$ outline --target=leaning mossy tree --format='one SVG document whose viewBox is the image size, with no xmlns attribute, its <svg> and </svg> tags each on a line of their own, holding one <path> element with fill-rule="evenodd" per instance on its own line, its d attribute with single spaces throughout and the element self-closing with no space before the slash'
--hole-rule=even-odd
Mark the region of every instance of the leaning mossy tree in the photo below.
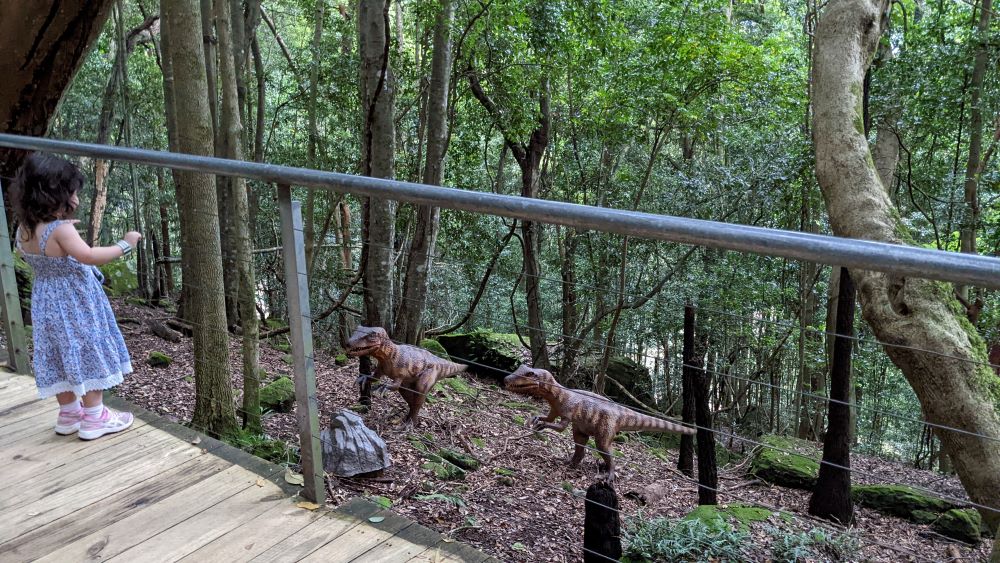
<svg viewBox="0 0 1000 563">
<path fill-rule="evenodd" d="M 945 428 L 959 428 L 963 432 L 943 431 L 938 435 L 971 499 L 982 505 L 1000 508 L 1000 443 L 978 436 L 1000 436 L 1000 418 L 996 409 L 1000 396 L 1000 379 L 989 369 L 984 341 L 967 320 L 951 285 L 919 278 L 859 270 L 853 270 L 863 316 L 880 342 L 887 342 L 886 353 L 905 376 L 918 397 L 927 421 Z M 816 174 L 826 205 L 832 230 L 838 236 L 865 239 L 895 244 L 908 244 L 913 241 L 880 179 L 863 128 L 863 81 L 886 25 L 889 0 L 833 0 L 822 13 L 815 32 L 813 140 L 815 147 Z M 982 510 L 983 518 L 995 529 L 1000 522 L 999 512 Z"/>
</svg>

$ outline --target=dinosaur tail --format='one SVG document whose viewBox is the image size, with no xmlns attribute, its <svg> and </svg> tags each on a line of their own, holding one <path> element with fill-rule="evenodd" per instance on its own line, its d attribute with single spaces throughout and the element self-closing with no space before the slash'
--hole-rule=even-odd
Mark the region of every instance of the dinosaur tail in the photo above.
<svg viewBox="0 0 1000 563">
<path fill-rule="evenodd" d="M 663 419 L 650 416 L 632 411 L 629 411 L 622 416 L 621 421 L 620 431 L 638 431 L 661 432 L 671 432 L 680 434 L 693 435 L 696 433 L 696 429 Z"/>
<path fill-rule="evenodd" d="M 468 372 L 469 365 L 464 364 L 460 364 L 452 362 L 450 365 L 443 369 L 443 373 L 442 377 L 452 377 L 459 373 L 463 373 Z"/>
</svg>

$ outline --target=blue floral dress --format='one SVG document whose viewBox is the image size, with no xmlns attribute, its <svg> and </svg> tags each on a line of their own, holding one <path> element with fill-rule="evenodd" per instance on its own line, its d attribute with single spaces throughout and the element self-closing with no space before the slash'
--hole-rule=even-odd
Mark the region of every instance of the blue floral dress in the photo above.
<svg viewBox="0 0 1000 563">
<path fill-rule="evenodd" d="M 64 221 L 54 221 L 44 229 L 39 246 L 42 254 L 28 253 L 21 248 L 19 235 L 17 245 L 22 255 L 35 272 L 32 293 L 31 313 L 33 324 L 33 364 L 39 396 L 45 398 L 64 392 L 72 391 L 80 397 L 88 391 L 108 389 L 121 383 L 125 374 L 132 372 L 129 354 L 106 295 L 102 287 L 103 275 L 96 267 L 83 264 L 71 257 L 53 257 L 44 255 L 50 233 Z"/>
</svg>

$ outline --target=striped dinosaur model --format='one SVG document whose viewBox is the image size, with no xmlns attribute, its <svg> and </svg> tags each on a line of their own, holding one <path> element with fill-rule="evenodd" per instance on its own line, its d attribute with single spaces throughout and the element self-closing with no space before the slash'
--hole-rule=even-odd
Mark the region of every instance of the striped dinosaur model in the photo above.
<svg viewBox="0 0 1000 563">
<path fill-rule="evenodd" d="M 391 390 L 398 391 L 409 407 L 409 414 L 401 421 L 404 428 L 412 427 L 416 423 L 419 412 L 426 400 L 427 395 L 437 381 L 466 371 L 468 366 L 445 360 L 424 349 L 414 346 L 394 343 L 383 328 L 358 326 L 347 342 L 346 354 L 350 356 L 370 356 L 377 361 L 377 367 L 371 375 L 361 374 L 358 379 L 359 383 L 370 377 L 380 379 L 383 375 L 390 379 L 390 383 L 379 385 L 377 389 L 383 394 Z"/>
<path fill-rule="evenodd" d="M 549 428 L 561 433 L 572 423 L 573 439 L 576 449 L 568 464 L 575 467 L 582 461 L 588 439 L 593 437 L 606 469 L 604 480 L 611 482 L 615 479 L 612 452 L 612 443 L 618 432 L 626 431 L 670 432 L 693 435 L 697 430 L 679 424 L 639 413 L 597 394 L 577 389 L 569 389 L 558 383 L 549 371 L 521 366 L 505 378 L 505 386 L 507 390 L 520 394 L 542 399 L 549 403 L 550 411 L 544 418 L 536 416 L 530 421 L 534 430 Z M 554 422 L 561 417 L 561 422 Z"/>
</svg>

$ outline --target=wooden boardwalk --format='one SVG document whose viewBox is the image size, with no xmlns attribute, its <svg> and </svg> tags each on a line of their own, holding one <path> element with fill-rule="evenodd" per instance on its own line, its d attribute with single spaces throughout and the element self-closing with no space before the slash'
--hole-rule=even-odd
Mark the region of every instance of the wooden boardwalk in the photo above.
<svg viewBox="0 0 1000 563">
<path fill-rule="evenodd" d="M 129 431 L 85 443 L 74 436 L 57 436 L 52 429 L 56 413 L 54 400 L 38 401 L 32 378 L 0 372 L 0 561 L 39 561 L 64 562 L 108 560 L 164 562 L 295 561 L 349 562 L 376 561 L 478 562 L 494 560 L 468 546 L 447 540 L 433 531 L 358 497 L 335 511 L 311 511 L 295 506 L 295 489 L 284 482 L 282 468 L 141 410 Z M 375 524 L 368 519 L 375 515 L 383 518 Z"/>
</svg>

